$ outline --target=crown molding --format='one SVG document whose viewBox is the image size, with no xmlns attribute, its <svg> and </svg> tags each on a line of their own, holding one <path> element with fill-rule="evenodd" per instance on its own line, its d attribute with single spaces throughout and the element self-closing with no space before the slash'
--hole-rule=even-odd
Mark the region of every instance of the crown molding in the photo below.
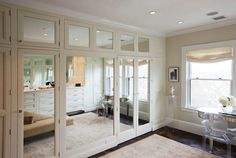
<svg viewBox="0 0 236 158">
<path fill-rule="evenodd" d="M 197 26 L 197 27 L 188 28 L 177 31 L 176 31 L 169 33 L 166 34 L 166 37 L 171 37 L 184 34 L 197 32 L 200 31 L 208 30 L 222 27 L 231 25 L 236 24 L 236 18 L 232 19 L 231 19 L 217 22 L 209 24 Z"/>
</svg>

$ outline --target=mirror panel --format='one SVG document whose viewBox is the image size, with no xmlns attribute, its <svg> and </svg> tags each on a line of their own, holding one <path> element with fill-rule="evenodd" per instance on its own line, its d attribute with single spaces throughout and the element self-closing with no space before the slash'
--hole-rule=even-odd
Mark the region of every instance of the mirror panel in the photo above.
<svg viewBox="0 0 236 158">
<path fill-rule="evenodd" d="M 138 37 L 138 51 L 141 52 L 149 52 L 149 39 L 147 38 L 142 37 Z"/>
<path fill-rule="evenodd" d="M 24 139 L 24 158 L 39 157 L 53 157 L 55 154 L 55 103 L 55 94 L 54 85 L 55 87 L 54 76 L 55 72 L 54 65 L 54 56 L 48 55 L 23 55 L 23 62 L 24 66 L 23 70 L 24 88 L 24 94 L 23 98 L 24 102 L 23 106 L 24 108 L 24 122 L 23 127 Z"/>
<path fill-rule="evenodd" d="M 150 75 L 149 70 L 150 64 L 149 60 L 139 59 L 138 62 L 138 108 L 138 119 L 139 117 L 138 122 L 139 126 L 146 124 L 150 122 L 150 86 Z"/>
<path fill-rule="evenodd" d="M 119 93 L 120 99 L 120 123 L 120 132 L 121 132 L 134 128 L 134 84 L 134 60 L 132 59 L 120 59 L 119 72 L 119 89 L 120 95 Z"/>
<path fill-rule="evenodd" d="M 37 18 L 33 17 L 24 16 L 23 19 L 23 41 L 31 42 L 48 43 L 54 44 L 55 42 L 55 29 L 56 25 L 54 21 L 51 21 Z"/>
<path fill-rule="evenodd" d="M 120 40 L 120 49 L 123 51 L 134 51 L 135 47 L 134 49 L 134 41 L 135 43 L 134 38 L 134 36 L 126 35 L 121 35 Z"/>
<path fill-rule="evenodd" d="M 90 41 L 90 29 L 88 27 L 84 27 L 72 25 L 69 25 L 69 45 L 71 46 L 84 47 L 89 48 L 90 43 L 89 39 Z"/>
<path fill-rule="evenodd" d="M 103 145 L 101 140 L 114 136 L 114 117 L 113 113 L 114 105 L 114 94 L 113 90 L 114 84 L 114 63 L 113 59 L 94 57 L 72 56 L 67 56 L 66 63 L 66 114 L 66 150 L 67 154 L 75 156 L 74 153 L 80 154 L 85 149 L 91 149 L 96 142 L 101 141 L 101 145 Z"/>
<path fill-rule="evenodd" d="M 4 11 L 0 10 L 0 39 L 2 39 L 3 41 L 4 37 L 4 22 L 5 24 L 4 19 Z"/>
<path fill-rule="evenodd" d="M 97 48 L 108 49 L 113 49 L 113 33 L 108 31 L 98 30 L 96 30 L 96 46 Z"/>
</svg>

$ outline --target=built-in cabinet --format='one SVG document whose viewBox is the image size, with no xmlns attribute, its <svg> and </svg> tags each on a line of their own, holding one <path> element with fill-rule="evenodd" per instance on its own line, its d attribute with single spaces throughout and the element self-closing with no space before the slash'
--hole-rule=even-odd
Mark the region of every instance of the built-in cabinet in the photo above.
<svg viewBox="0 0 236 158">
<path fill-rule="evenodd" d="M 11 12 L 10 8 L 4 6 L 0 6 L 0 43 L 9 44 L 11 39 L 11 35 L 10 30 L 11 32 L 10 25 L 11 27 L 10 22 L 10 18 Z"/>
<path fill-rule="evenodd" d="M 63 112 L 63 106 L 66 106 L 66 112 L 71 112 L 80 110 L 89 111 L 96 110 L 97 106 L 101 100 L 104 93 L 103 81 L 104 77 L 103 67 L 104 61 L 100 59 L 95 59 L 93 52 L 98 58 L 108 57 L 116 58 L 119 54 L 124 55 L 124 52 L 131 52 L 136 55 L 141 52 L 149 52 L 149 38 L 144 36 L 140 36 L 136 33 L 122 33 L 121 36 L 117 36 L 119 30 L 114 28 L 107 28 L 104 26 L 92 23 L 85 23 L 79 20 L 74 19 L 59 15 L 42 12 L 15 6 L 11 8 L 1 4 L 0 7 L 0 44 L 8 44 L 13 48 L 19 48 L 29 51 L 24 54 L 30 55 L 32 49 L 36 52 L 44 52 L 39 54 L 38 59 L 34 61 L 29 57 L 29 62 L 22 63 L 22 58 L 19 58 L 19 50 L 13 49 L 11 58 L 10 53 L 6 56 L 0 51 L 0 158 L 6 158 L 10 157 L 8 154 L 10 150 L 18 157 L 23 157 L 23 138 L 21 134 L 23 130 L 22 122 L 24 118 L 22 112 L 27 111 L 49 115 L 56 115 L 55 119 L 60 120 Z M 68 71 L 66 81 L 70 80 L 69 76 L 75 73 L 79 74 L 80 78 L 73 78 L 71 84 L 67 85 L 66 89 L 66 93 L 60 93 L 58 89 L 62 90 L 64 88 L 56 86 L 56 88 L 40 89 L 37 86 L 45 85 L 45 82 L 55 80 L 49 76 L 53 76 L 58 79 L 58 83 L 62 83 L 63 79 L 63 62 L 65 62 L 63 53 L 70 53 L 76 56 L 86 55 L 87 56 L 91 55 L 94 58 L 78 59 L 71 64 L 71 69 L 79 65 L 77 71 L 72 73 Z M 42 76 L 41 84 L 34 84 L 36 80 L 28 80 L 36 73 L 32 71 L 32 65 L 38 71 L 43 71 L 45 76 Z M 54 63 L 46 59 L 41 61 L 40 57 L 46 54 L 53 55 Z M 14 99 L 13 96 L 18 96 L 18 102 L 11 107 L 9 100 Z M 14 81 L 12 90 L 2 87 L 9 86 L 6 82 Z M 12 128 L 12 140 L 9 134 L 10 124 L 10 120 L 13 126 L 19 126 Z M 62 124 L 58 125 L 56 121 L 56 133 L 60 127 L 65 128 Z M 11 46 L 11 34 L 14 36 L 12 39 L 18 41 Z M 28 87 L 23 91 L 23 84 L 28 82 Z M 13 77 L 9 76 L 11 67 L 16 74 L 12 73 Z M 14 111 L 11 119 L 10 116 L 10 106 Z M 62 99 L 66 97 L 66 105 L 62 105 Z M 17 29 L 10 30 L 13 25 L 17 25 Z M 13 63 L 4 61 L 8 61 L 10 58 L 14 59 Z M 57 143 L 62 138 L 55 137 Z M 10 146 L 9 140 L 13 141 L 12 148 Z M 60 145 L 56 143 L 57 152 Z M 38 67 L 42 61 L 44 66 Z M 27 78 L 20 79 L 24 74 Z M 60 56 L 55 54 L 60 51 Z M 18 88 L 14 83 L 18 82 Z M 99 144 L 96 146 L 102 146 L 105 144 Z M 11 91 L 14 95 L 10 97 Z M 17 118 L 20 121 L 16 123 Z M 18 145 L 16 142 L 18 136 Z M 116 95 L 118 91 L 113 94 Z"/>
</svg>

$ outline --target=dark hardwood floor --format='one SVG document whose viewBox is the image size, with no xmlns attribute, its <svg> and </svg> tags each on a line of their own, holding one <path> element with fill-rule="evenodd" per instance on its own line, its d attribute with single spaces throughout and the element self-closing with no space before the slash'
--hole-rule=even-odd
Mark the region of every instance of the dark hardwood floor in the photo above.
<svg viewBox="0 0 236 158">
<path fill-rule="evenodd" d="M 190 146 L 196 148 L 203 150 L 204 150 L 202 147 L 202 137 L 198 135 L 190 133 L 172 128 L 168 127 L 164 127 L 152 132 L 150 132 L 148 133 L 133 139 L 126 142 L 122 143 L 115 147 L 90 157 L 91 158 L 96 158 L 109 153 L 116 150 L 133 143 L 145 138 L 151 135 L 156 134 L 160 135 L 165 137 L 176 141 Z M 226 156 L 226 146 L 227 145 L 216 142 L 214 142 L 213 154 L 217 155 L 217 156 L 225 158 Z M 236 146 L 232 146 L 232 158 L 236 158 Z M 207 146 L 206 151 L 210 150 L 209 149 L 209 142 L 207 142 Z"/>
</svg>

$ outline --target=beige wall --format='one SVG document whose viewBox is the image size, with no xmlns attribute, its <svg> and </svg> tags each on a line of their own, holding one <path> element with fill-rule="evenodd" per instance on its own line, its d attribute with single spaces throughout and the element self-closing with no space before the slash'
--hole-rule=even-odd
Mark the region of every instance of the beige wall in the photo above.
<svg viewBox="0 0 236 158">
<path fill-rule="evenodd" d="M 236 24 L 232 25 L 219 28 L 208 30 L 191 33 L 169 37 L 166 40 L 166 46 L 167 44 L 166 51 L 166 69 L 170 66 L 176 66 L 180 67 L 180 82 L 176 83 L 173 83 L 167 82 L 166 86 L 168 92 L 170 86 L 174 86 L 176 88 L 177 102 L 177 107 L 176 105 L 174 112 L 175 110 L 174 117 L 177 119 L 189 122 L 195 123 L 199 123 L 200 121 L 197 116 L 197 113 L 185 111 L 181 110 L 181 102 L 180 98 L 181 92 L 181 72 L 182 74 L 181 67 L 181 48 L 184 46 L 209 43 L 223 41 L 231 40 L 235 40 L 236 38 Z"/>
</svg>

